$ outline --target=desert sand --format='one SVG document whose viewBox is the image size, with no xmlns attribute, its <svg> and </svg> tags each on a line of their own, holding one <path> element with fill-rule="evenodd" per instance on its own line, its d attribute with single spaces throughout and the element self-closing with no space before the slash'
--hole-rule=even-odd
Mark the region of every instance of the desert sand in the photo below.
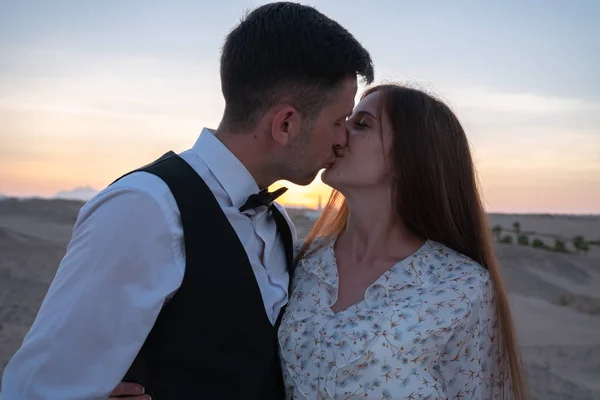
<svg viewBox="0 0 600 400">
<path fill-rule="evenodd" d="M 587 255 L 565 254 L 523 246 L 497 243 L 496 250 L 512 303 L 516 326 L 533 399 L 600 399 L 600 247 L 593 247 Z M 10 358 L 18 348 L 34 319 L 71 236 L 72 227 L 82 202 L 61 200 L 27 200 L 5 199 L 0 201 L 0 375 Z M 499 215 L 490 215 L 490 226 L 500 224 L 505 231 L 502 236 L 514 234 L 509 231 L 516 220 L 520 222 L 521 230 L 540 237 L 551 246 L 555 238 L 569 239 L 578 234 L 595 241 L 600 240 L 600 216 L 579 217 L 536 215 Z M 302 210 L 289 209 L 301 237 L 306 234 L 313 223 L 305 217 Z"/>
</svg>

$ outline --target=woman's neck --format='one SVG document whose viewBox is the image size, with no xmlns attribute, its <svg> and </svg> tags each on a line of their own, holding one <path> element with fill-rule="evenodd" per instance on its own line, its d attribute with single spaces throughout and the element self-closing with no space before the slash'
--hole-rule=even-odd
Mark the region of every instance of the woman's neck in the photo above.
<svg viewBox="0 0 600 400">
<path fill-rule="evenodd" d="M 338 239 L 350 253 L 354 262 L 358 264 L 369 263 L 375 261 L 392 259 L 396 260 L 405 258 L 412 254 L 422 245 L 424 240 L 413 233 L 407 228 L 398 215 L 391 200 L 392 196 L 389 190 L 383 190 L 379 193 L 375 193 L 371 190 L 363 195 L 353 193 L 346 197 L 347 204 L 349 209 L 349 217 L 347 226 Z"/>
</svg>

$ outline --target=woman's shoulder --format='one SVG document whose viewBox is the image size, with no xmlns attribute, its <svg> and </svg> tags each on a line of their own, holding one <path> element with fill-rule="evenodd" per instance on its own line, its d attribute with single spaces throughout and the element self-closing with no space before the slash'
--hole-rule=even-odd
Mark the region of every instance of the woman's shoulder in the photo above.
<svg viewBox="0 0 600 400">
<path fill-rule="evenodd" d="M 441 243 L 429 240 L 430 244 L 428 257 L 435 263 L 441 278 L 448 279 L 455 279 L 460 278 L 465 281 L 474 284 L 487 285 L 490 279 L 489 271 L 478 262 L 466 255 Z"/>
<path fill-rule="evenodd" d="M 440 296 L 444 297 L 457 307 L 452 310 L 454 317 L 467 317 L 475 307 L 482 313 L 481 309 L 491 310 L 494 296 L 494 286 L 488 269 L 473 259 L 458 251 L 439 243 L 433 243 L 427 255 L 427 260 L 423 266 L 427 268 L 428 278 L 424 278 L 425 284 L 431 294 L 440 302 Z"/>
</svg>

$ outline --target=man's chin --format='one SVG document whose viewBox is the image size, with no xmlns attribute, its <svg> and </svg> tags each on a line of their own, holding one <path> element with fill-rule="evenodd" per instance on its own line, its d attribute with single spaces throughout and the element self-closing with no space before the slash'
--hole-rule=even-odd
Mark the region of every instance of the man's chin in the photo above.
<svg viewBox="0 0 600 400">
<path fill-rule="evenodd" d="M 311 184 L 316 178 L 318 174 L 319 173 L 315 173 L 309 176 L 299 176 L 289 180 L 291 182 L 296 185 L 301 186 L 307 186 Z"/>
<path fill-rule="evenodd" d="M 323 167 L 316 171 L 313 171 L 312 173 L 301 176 L 295 176 L 294 179 L 287 179 L 291 182 L 297 185 L 302 186 L 307 186 L 314 182 L 317 178 L 320 172 L 326 173 L 329 168 L 331 168 L 331 166 L 327 166 L 329 167 Z"/>
</svg>

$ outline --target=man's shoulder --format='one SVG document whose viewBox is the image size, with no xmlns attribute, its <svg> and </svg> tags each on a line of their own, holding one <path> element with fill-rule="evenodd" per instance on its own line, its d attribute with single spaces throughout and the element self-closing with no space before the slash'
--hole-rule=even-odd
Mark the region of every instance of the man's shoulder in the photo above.
<svg viewBox="0 0 600 400">
<path fill-rule="evenodd" d="M 164 198 L 166 194 L 170 192 L 168 185 L 158 176 L 145 171 L 134 171 L 125 176 L 122 177 L 108 186 L 98 194 L 102 196 L 103 192 L 108 194 L 112 191 L 135 191 L 144 194 L 157 200 Z"/>
<path fill-rule="evenodd" d="M 134 172 L 107 186 L 85 203 L 79 212 L 78 218 L 80 221 L 92 219 L 97 220 L 100 216 L 104 219 L 113 215 L 117 216 L 122 214 L 122 210 L 143 210 L 148 213 L 148 218 L 154 218 L 157 211 L 165 215 L 173 214 L 173 203 L 169 199 L 169 190 L 167 185 L 158 177 L 148 173 L 142 172 Z"/>
<path fill-rule="evenodd" d="M 147 203 L 151 202 L 159 205 L 164 214 L 176 214 L 178 212 L 175 199 L 167 183 L 158 176 L 149 172 L 138 170 L 144 166 L 140 166 L 124 174 L 103 189 L 86 203 L 81 211 L 90 211 L 101 206 L 108 206 L 117 204 L 124 205 L 133 202 L 142 201 Z M 187 161 L 189 157 L 188 151 L 178 154 L 182 158 Z M 152 160 L 151 162 L 145 166 L 152 164 Z"/>
<path fill-rule="evenodd" d="M 144 171 L 139 169 L 145 168 L 153 164 L 156 159 L 143 166 L 138 167 L 123 175 L 108 186 L 97 195 L 102 196 L 117 191 L 134 191 L 152 198 L 159 203 L 164 203 L 165 201 L 169 203 L 174 199 L 167 183 L 158 176 L 150 172 Z M 191 158 L 192 157 L 191 150 L 187 150 L 177 155 L 193 167 L 194 170 L 202 177 L 202 170 L 201 165 L 192 165 Z"/>
</svg>

